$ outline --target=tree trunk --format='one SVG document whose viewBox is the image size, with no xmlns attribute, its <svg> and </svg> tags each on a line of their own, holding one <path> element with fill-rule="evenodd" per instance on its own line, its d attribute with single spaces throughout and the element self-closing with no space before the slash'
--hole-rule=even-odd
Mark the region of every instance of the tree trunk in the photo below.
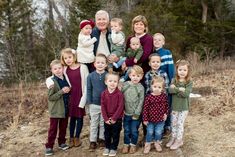
<svg viewBox="0 0 235 157">
<path fill-rule="evenodd" d="M 202 23 L 206 23 L 207 19 L 207 13 L 208 7 L 206 3 L 205 4 L 204 0 L 201 0 L 202 10 Z"/>
</svg>

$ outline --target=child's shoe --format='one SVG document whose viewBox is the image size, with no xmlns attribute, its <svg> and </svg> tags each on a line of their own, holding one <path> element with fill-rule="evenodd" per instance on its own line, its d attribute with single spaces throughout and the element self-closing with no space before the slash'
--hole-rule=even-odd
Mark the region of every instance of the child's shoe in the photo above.
<svg viewBox="0 0 235 157">
<path fill-rule="evenodd" d="M 136 151 L 137 150 L 135 145 L 131 145 L 130 148 L 129 152 L 130 154 L 134 154 Z"/>
<path fill-rule="evenodd" d="M 103 156 L 108 156 L 110 151 L 108 148 L 105 148 L 103 152 Z"/>
<path fill-rule="evenodd" d="M 170 147 L 171 150 L 175 150 L 179 148 L 179 147 L 183 145 L 183 141 L 180 139 L 176 139 L 172 145 Z"/>
<path fill-rule="evenodd" d="M 154 145 L 157 152 L 161 152 L 162 150 L 160 141 L 156 141 L 158 142 L 154 142 Z"/>
<path fill-rule="evenodd" d="M 116 150 L 110 150 L 109 155 L 109 156 L 113 157 L 116 156 L 117 152 Z"/>
<path fill-rule="evenodd" d="M 169 141 L 166 145 L 166 147 L 169 147 L 167 148 L 171 147 L 172 143 L 173 144 L 175 140 L 175 138 L 171 137 Z"/>
<path fill-rule="evenodd" d="M 82 143 L 80 139 L 79 138 L 75 138 L 74 141 L 74 146 L 77 147 L 81 146 Z"/>
<path fill-rule="evenodd" d="M 94 150 L 98 147 L 97 146 L 96 142 L 90 142 L 89 150 L 92 151 L 96 151 Z"/>
<path fill-rule="evenodd" d="M 74 147 L 75 143 L 74 138 L 70 138 L 69 143 L 69 147 L 71 147 L 69 148 Z"/>
<path fill-rule="evenodd" d="M 142 153 L 147 154 L 150 152 L 151 147 L 151 143 L 147 143 L 146 141 L 144 148 L 144 152 Z"/>
<path fill-rule="evenodd" d="M 104 148 L 105 146 L 105 141 L 103 139 L 99 139 L 98 144 L 100 148 Z"/>
<path fill-rule="evenodd" d="M 124 145 L 122 149 L 122 153 L 125 154 L 129 153 L 129 145 Z"/>
<path fill-rule="evenodd" d="M 64 143 L 62 144 L 61 145 L 60 143 L 59 148 L 63 150 L 66 150 L 70 147 L 66 144 Z"/>
<path fill-rule="evenodd" d="M 54 154 L 53 149 L 51 148 L 46 148 L 45 153 L 46 156 L 50 156 Z"/>
</svg>

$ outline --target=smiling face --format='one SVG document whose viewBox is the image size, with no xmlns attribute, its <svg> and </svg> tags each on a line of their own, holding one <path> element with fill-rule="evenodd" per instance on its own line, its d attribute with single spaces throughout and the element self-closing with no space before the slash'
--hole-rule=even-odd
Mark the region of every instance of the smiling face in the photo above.
<svg viewBox="0 0 235 157">
<path fill-rule="evenodd" d="M 188 70 L 189 70 L 187 65 L 180 65 L 179 67 L 178 65 L 177 73 L 179 77 L 179 79 L 185 79 L 188 75 Z"/>
<path fill-rule="evenodd" d="M 119 80 L 119 76 L 118 75 L 110 74 L 106 74 L 109 76 L 106 77 L 105 84 L 106 84 L 108 89 L 110 90 L 108 91 L 113 91 L 117 88 Z"/>
<path fill-rule="evenodd" d="M 141 35 L 145 33 L 145 30 L 146 28 L 143 22 L 141 21 L 134 23 L 133 28 L 136 35 Z"/>
<path fill-rule="evenodd" d="M 53 74 L 58 77 L 62 77 L 63 75 L 63 66 L 60 64 L 55 64 L 51 66 L 51 70 L 52 74 Z"/>
<path fill-rule="evenodd" d="M 152 56 L 150 59 L 149 64 L 152 70 L 155 71 L 159 69 L 161 65 L 161 60 L 160 56 Z"/>
<path fill-rule="evenodd" d="M 104 57 L 96 56 L 94 64 L 95 67 L 97 72 L 103 72 L 107 66 L 107 62 L 105 58 Z"/>
<path fill-rule="evenodd" d="M 103 12 L 101 13 L 96 14 L 96 18 L 95 16 L 96 22 L 95 20 L 97 28 L 101 31 L 103 31 L 107 29 L 108 27 L 109 21 L 108 14 L 107 14 Z"/>
<path fill-rule="evenodd" d="M 164 37 L 161 35 L 155 35 L 153 38 L 153 42 L 155 43 L 153 43 L 155 48 L 159 48 L 163 47 L 163 46 L 165 43 Z"/>
<path fill-rule="evenodd" d="M 64 53 L 63 56 L 62 55 L 64 61 L 67 66 L 70 66 L 74 64 L 76 59 L 75 58 L 73 54 L 71 53 Z"/>
</svg>

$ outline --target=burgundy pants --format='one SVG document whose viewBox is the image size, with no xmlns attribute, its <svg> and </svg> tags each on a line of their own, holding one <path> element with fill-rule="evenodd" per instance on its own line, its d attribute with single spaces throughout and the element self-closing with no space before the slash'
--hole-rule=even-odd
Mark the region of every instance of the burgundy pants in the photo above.
<svg viewBox="0 0 235 157">
<path fill-rule="evenodd" d="M 45 148 L 53 148 L 53 144 L 54 145 L 57 134 L 57 130 L 59 129 L 59 133 L 58 142 L 59 145 L 65 143 L 66 141 L 65 137 L 66 135 L 66 131 L 68 123 L 68 119 L 67 117 L 65 118 L 50 118 L 50 126 L 48 132 L 48 141 L 45 146 L 47 147 Z"/>
</svg>

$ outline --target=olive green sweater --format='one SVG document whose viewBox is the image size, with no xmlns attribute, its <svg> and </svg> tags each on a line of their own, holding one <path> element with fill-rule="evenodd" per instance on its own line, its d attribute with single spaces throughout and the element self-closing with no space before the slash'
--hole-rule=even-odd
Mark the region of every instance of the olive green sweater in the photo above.
<svg viewBox="0 0 235 157">
<path fill-rule="evenodd" d="M 189 101 L 189 96 L 192 90 L 193 83 L 192 81 L 186 82 L 176 82 L 174 79 L 172 83 L 177 87 L 173 88 L 169 88 L 169 93 L 173 94 L 172 95 L 172 110 L 175 111 L 185 111 L 189 110 L 190 100 Z M 183 92 L 178 89 L 181 87 L 185 88 L 185 91 Z"/>
</svg>

